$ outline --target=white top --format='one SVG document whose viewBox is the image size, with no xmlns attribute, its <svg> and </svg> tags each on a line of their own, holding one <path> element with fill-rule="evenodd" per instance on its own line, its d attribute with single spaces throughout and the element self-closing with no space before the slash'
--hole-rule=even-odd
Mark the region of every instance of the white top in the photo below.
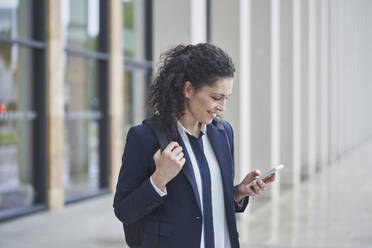
<svg viewBox="0 0 372 248">
<path fill-rule="evenodd" d="M 224 195 L 223 190 L 223 184 L 219 164 L 207 135 L 207 129 L 205 123 L 200 130 L 204 134 L 202 137 L 204 153 L 208 162 L 210 172 L 211 180 L 212 203 L 213 213 L 213 222 L 214 232 L 215 248 L 229 248 L 231 247 L 225 211 Z M 203 213 L 203 204 L 202 187 L 200 173 L 194 153 L 186 133 L 193 135 L 187 129 L 183 127 L 181 123 L 177 121 L 177 126 L 190 158 L 195 177 L 201 205 L 201 210 Z M 205 248 L 204 241 L 204 223 L 203 221 L 202 228 L 201 242 L 200 247 Z M 163 192 L 154 185 L 151 178 L 150 179 L 152 184 L 161 197 L 167 194 Z"/>
</svg>

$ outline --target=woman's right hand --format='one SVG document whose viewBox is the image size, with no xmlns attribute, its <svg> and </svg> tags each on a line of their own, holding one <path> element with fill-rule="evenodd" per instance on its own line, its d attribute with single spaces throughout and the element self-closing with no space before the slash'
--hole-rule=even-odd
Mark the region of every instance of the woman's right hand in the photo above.
<svg viewBox="0 0 372 248">
<path fill-rule="evenodd" d="M 165 149 L 161 153 L 161 149 L 157 150 L 153 157 L 156 167 L 156 169 L 152 176 L 152 181 L 160 190 L 164 191 L 166 184 L 174 178 L 181 170 L 185 162 L 184 153 L 182 152 L 183 148 L 177 142 L 171 141 Z"/>
</svg>

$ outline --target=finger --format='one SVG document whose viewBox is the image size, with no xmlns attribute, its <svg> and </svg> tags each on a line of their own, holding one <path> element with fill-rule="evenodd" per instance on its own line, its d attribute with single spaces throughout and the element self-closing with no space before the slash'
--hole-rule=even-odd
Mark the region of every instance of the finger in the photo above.
<svg viewBox="0 0 372 248">
<path fill-rule="evenodd" d="M 248 175 L 249 180 L 253 180 L 259 177 L 260 173 L 260 171 L 258 170 L 253 170 L 255 171 L 251 171 Z"/>
<path fill-rule="evenodd" d="M 258 180 L 257 183 L 260 188 L 261 191 L 264 191 L 266 189 L 266 185 L 262 180 Z"/>
<path fill-rule="evenodd" d="M 274 181 L 276 176 L 276 173 L 271 174 L 269 177 L 268 177 L 263 180 L 264 183 L 269 183 Z"/>
<path fill-rule="evenodd" d="M 262 191 L 261 190 L 258 184 L 257 185 L 257 181 L 255 181 L 252 186 L 254 190 L 255 193 L 258 194 Z"/>
<path fill-rule="evenodd" d="M 251 184 L 244 185 L 244 187 L 242 187 L 241 192 L 243 195 L 254 196 L 256 194 L 253 187 L 253 183 L 249 183 Z"/>
<path fill-rule="evenodd" d="M 181 166 L 182 168 L 185 163 L 186 159 L 184 158 L 182 158 L 179 162 Z"/>
<path fill-rule="evenodd" d="M 177 142 L 173 141 L 171 142 L 170 142 L 164 150 L 164 152 L 167 152 L 168 153 L 172 151 L 175 147 L 179 146 L 179 144 Z"/>
<path fill-rule="evenodd" d="M 254 180 L 258 178 L 259 172 L 258 170 L 254 170 L 256 171 L 252 171 L 247 174 L 243 180 L 242 183 L 247 184 L 249 184 Z"/>
<path fill-rule="evenodd" d="M 161 150 L 159 149 L 154 153 L 153 158 L 155 162 L 159 157 L 161 153 Z"/>
<path fill-rule="evenodd" d="M 251 171 L 250 174 L 252 177 L 257 177 L 261 174 L 260 171 L 261 170 L 256 170 L 258 169 Z"/>
<path fill-rule="evenodd" d="M 247 195 L 250 196 L 255 196 L 256 194 L 253 189 L 252 186 L 248 186 L 247 189 Z"/>
<path fill-rule="evenodd" d="M 173 153 L 177 155 L 181 152 L 182 152 L 183 149 L 182 146 L 177 146 L 177 147 L 173 149 L 172 153 Z"/>
<path fill-rule="evenodd" d="M 177 155 L 176 156 L 177 161 L 181 160 L 184 156 L 184 154 L 185 153 L 181 152 Z"/>
</svg>

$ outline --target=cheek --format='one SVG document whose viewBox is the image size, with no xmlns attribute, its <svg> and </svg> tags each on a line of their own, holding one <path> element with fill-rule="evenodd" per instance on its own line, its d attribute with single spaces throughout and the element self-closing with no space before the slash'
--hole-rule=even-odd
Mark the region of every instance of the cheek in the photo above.
<svg viewBox="0 0 372 248">
<path fill-rule="evenodd" d="M 204 109 L 202 110 L 213 108 L 213 102 L 206 97 L 201 97 L 197 99 L 197 102 L 199 106 L 199 108 Z"/>
</svg>

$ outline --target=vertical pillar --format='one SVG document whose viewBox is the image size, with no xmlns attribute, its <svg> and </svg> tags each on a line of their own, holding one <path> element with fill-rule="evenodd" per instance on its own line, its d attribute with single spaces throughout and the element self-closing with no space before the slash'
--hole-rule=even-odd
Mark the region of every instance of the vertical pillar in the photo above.
<svg viewBox="0 0 372 248">
<path fill-rule="evenodd" d="M 330 160 L 332 163 L 336 161 L 338 154 L 338 130 L 339 126 L 338 113 L 338 100 L 339 78 L 339 55 L 338 51 L 339 47 L 339 28 L 340 28 L 338 16 L 339 16 L 338 5 L 338 0 L 331 0 L 330 3 L 330 57 L 329 61 L 330 67 L 330 82 L 329 86 L 330 104 L 330 141 L 329 150 Z"/>
<path fill-rule="evenodd" d="M 365 78 L 365 90 L 364 95 L 366 100 L 364 105 L 365 113 L 363 120 L 367 123 L 364 134 L 366 139 L 372 139 L 372 115 L 368 113 L 370 113 L 370 106 L 372 106 L 372 98 L 370 97 L 372 94 L 372 85 L 368 82 L 372 82 L 372 70 L 369 68 L 372 62 L 372 33 L 370 28 L 368 28 L 372 22 L 372 16 L 369 14 L 372 9 L 372 2 L 365 0 L 364 17 L 365 15 L 364 27 L 365 27 L 364 31 L 365 35 L 365 48 L 363 52 L 365 59 L 365 65 L 366 65 L 365 69 L 366 73 Z"/>
<path fill-rule="evenodd" d="M 308 176 L 309 168 L 308 160 L 309 144 L 309 97 L 308 93 L 309 87 L 309 10 L 309 0 L 301 0 L 301 48 L 300 46 L 301 54 L 301 89 L 300 93 L 301 97 L 301 134 L 301 169 L 301 178 L 304 178 Z"/>
<path fill-rule="evenodd" d="M 338 105 L 337 114 L 338 119 L 337 120 L 339 124 L 338 134 L 337 151 L 337 157 L 339 158 L 343 152 L 344 130 L 345 125 L 344 120 L 344 108 L 343 101 L 345 100 L 343 96 L 344 88 L 344 78 L 345 76 L 343 58 L 344 60 L 344 33 L 343 29 L 344 29 L 343 1 L 339 1 L 339 6 L 338 13 L 339 11 L 338 19 L 340 27 L 338 30 L 339 34 L 339 45 L 338 49 L 339 59 L 339 65 L 338 69 L 339 77 L 338 91 L 337 104 Z"/>
<path fill-rule="evenodd" d="M 277 130 L 272 130 L 272 105 L 271 101 L 273 100 L 272 93 L 272 66 L 271 59 L 272 39 L 271 37 L 273 33 L 271 29 L 271 0 L 251 0 L 251 13 L 250 20 L 251 24 L 250 28 L 251 32 L 251 65 L 250 105 L 251 131 L 251 161 L 252 169 L 259 169 L 263 172 L 269 169 L 273 162 L 272 156 L 273 156 L 272 150 L 276 145 L 272 147 L 272 132 Z M 266 192 L 259 199 L 266 199 L 270 198 L 270 193 Z"/>
<path fill-rule="evenodd" d="M 292 35 L 293 39 L 293 50 L 292 59 L 293 63 L 292 70 L 292 74 L 293 84 L 292 88 L 293 92 L 292 101 L 292 124 L 293 128 L 292 137 L 292 159 L 293 169 L 292 180 L 295 188 L 298 186 L 301 180 L 301 123 L 301 107 L 302 109 L 301 100 L 301 90 L 302 86 L 301 79 L 302 74 L 301 63 L 302 59 L 301 46 L 302 41 L 301 36 L 302 35 L 301 30 L 302 21 L 301 20 L 301 5 L 302 1 L 298 0 L 293 0 L 293 10 L 292 8 L 293 16 L 292 25 L 293 31 Z"/>
<path fill-rule="evenodd" d="M 269 110 L 270 116 L 270 123 L 271 135 L 269 140 L 270 144 L 270 157 L 271 159 L 269 167 L 274 167 L 280 163 L 281 156 L 280 143 L 281 119 L 281 101 L 280 97 L 281 71 L 281 54 L 282 56 L 281 47 L 281 4 L 284 4 L 279 0 L 271 0 L 270 17 L 270 44 L 271 54 L 268 56 L 271 57 L 270 64 L 270 86 L 269 84 L 270 92 L 270 106 Z M 279 215 L 280 210 L 279 205 L 280 184 L 281 180 L 280 173 L 276 177 L 276 181 L 271 186 L 271 198 L 272 202 L 271 209 L 271 215 L 270 242 L 278 243 Z M 293 169 L 289 165 L 290 170 Z"/>
<path fill-rule="evenodd" d="M 280 71 L 280 85 L 279 89 L 280 97 L 280 162 L 286 165 L 286 169 L 281 171 L 280 181 L 281 179 L 281 186 L 286 187 L 292 186 L 293 180 L 293 147 L 293 132 L 294 128 L 293 123 L 294 114 L 293 110 L 294 102 L 294 85 L 293 74 L 294 70 L 293 55 L 294 50 L 293 37 L 293 31 L 294 19 L 292 7 L 293 7 L 293 0 L 281 0 L 280 3 L 280 58 L 279 56 L 280 61 L 279 65 Z"/>
<path fill-rule="evenodd" d="M 160 1 L 154 1 L 154 18 L 153 27 L 154 41 L 153 46 L 155 66 L 159 58 L 160 54 L 164 52 L 175 45 L 182 44 L 206 42 L 207 35 L 206 32 L 207 28 L 206 13 L 206 0 L 189 0 L 183 1 L 164 0 Z"/>
<path fill-rule="evenodd" d="M 364 81 L 364 77 L 365 73 L 364 68 L 363 47 L 363 43 L 365 38 L 363 37 L 364 33 L 364 25 L 363 21 L 364 19 L 364 15 L 363 8 L 364 2 L 363 0 L 359 2 L 358 7 L 358 16 L 359 16 L 357 25 L 358 27 L 358 62 L 357 71 L 358 83 L 356 86 L 356 99 L 357 103 L 356 110 L 356 142 L 361 145 L 361 129 L 362 131 L 364 125 L 361 123 L 363 123 L 361 119 L 361 114 L 363 111 L 363 104 L 361 104 L 363 100 L 362 98 L 361 89 Z"/>
<path fill-rule="evenodd" d="M 339 45 L 338 49 L 339 57 L 339 69 L 338 67 L 339 78 L 337 104 L 338 105 L 337 114 L 339 125 L 338 132 L 337 153 L 337 157 L 340 158 L 340 157 L 343 152 L 343 140 L 345 135 L 344 134 L 344 128 L 345 124 L 343 118 L 344 108 L 343 103 L 344 99 L 343 96 L 345 76 L 343 59 L 344 59 L 344 33 L 343 7 L 342 1 L 340 1 L 339 4 L 339 13 L 338 18 L 339 24 L 340 26 L 338 31 L 339 33 L 338 37 L 339 39 Z"/>
<path fill-rule="evenodd" d="M 353 148 L 357 146 L 358 145 L 356 141 L 356 129 L 358 125 L 356 122 L 356 118 L 358 110 L 357 107 L 356 102 L 357 104 L 356 91 L 357 86 L 360 82 L 358 76 L 359 72 L 358 71 L 358 54 L 359 50 L 358 48 L 359 34 L 358 30 L 360 26 L 358 22 L 360 16 L 358 10 L 358 6 L 360 2 L 361 1 L 357 1 L 353 2 L 353 13 L 352 28 L 354 33 L 353 38 L 353 49 L 354 51 L 352 55 L 352 93 L 351 91 L 352 97 L 352 114 L 351 118 L 352 126 L 351 133 L 352 131 L 352 146 Z"/>
<path fill-rule="evenodd" d="M 315 75 L 314 76 L 315 89 L 314 101 L 316 105 L 314 106 L 315 110 L 314 116 L 315 130 L 315 134 L 316 136 L 314 140 L 315 142 L 315 155 L 314 159 L 315 163 L 315 171 L 320 171 L 321 155 L 321 144 L 322 140 L 321 133 L 322 121 L 321 111 L 323 103 L 322 102 L 322 93 L 321 70 L 321 60 L 323 56 L 321 53 L 321 41 L 322 37 L 321 32 L 321 0 L 314 0 L 315 4 L 315 14 L 314 18 L 315 30 L 315 38 L 314 36 L 315 44 L 315 62 L 314 67 L 315 67 L 314 71 Z"/>
<path fill-rule="evenodd" d="M 342 11 L 344 26 L 343 32 L 344 46 L 344 59 L 342 62 L 344 67 L 343 72 L 344 70 L 344 86 L 342 90 L 343 92 L 343 108 L 342 106 L 343 113 L 343 117 L 342 122 L 344 123 L 344 127 L 343 134 L 344 132 L 344 137 L 342 145 L 343 146 L 342 153 L 346 154 L 349 149 L 350 139 L 350 123 L 349 116 L 351 112 L 350 101 L 350 93 L 351 74 L 350 61 L 351 57 L 350 56 L 351 43 L 350 32 L 351 34 L 350 25 L 350 21 L 351 23 L 350 17 L 351 17 L 350 13 L 352 10 L 349 1 L 343 0 L 343 13 Z"/>
<path fill-rule="evenodd" d="M 161 54 L 170 48 L 176 45 L 181 43 L 186 44 L 191 42 L 191 26 L 190 15 L 191 11 L 190 0 L 184 1 L 162 0 L 164 1 L 153 1 L 153 15 L 154 19 L 153 26 L 153 37 L 154 41 L 153 45 L 154 59 L 154 65 L 156 65 L 158 61 Z M 172 20 L 171 22 L 168 20 Z"/>
<path fill-rule="evenodd" d="M 239 25 L 240 23 L 240 40 L 239 47 L 240 51 L 239 56 L 239 69 L 240 67 L 239 76 L 239 106 L 240 110 L 239 112 L 240 120 L 239 127 L 245 127 L 239 129 L 240 132 L 238 137 L 239 147 L 240 148 L 238 164 L 239 172 L 238 174 L 241 179 L 248 174 L 252 166 L 251 161 L 251 125 L 250 86 L 251 65 L 250 56 L 251 51 L 250 40 L 251 37 L 250 32 L 250 1 L 244 0 L 240 0 Z"/>
<path fill-rule="evenodd" d="M 207 9 L 207 4 L 206 0 L 190 0 L 191 8 L 191 43 L 194 44 L 207 41 L 207 15 L 206 17 Z"/>
<path fill-rule="evenodd" d="M 123 71 L 123 43 L 122 39 L 123 35 L 123 4 L 121 0 L 111 0 L 109 6 L 109 51 L 110 55 L 109 62 L 109 106 L 110 148 L 110 163 L 109 188 L 110 192 L 114 192 L 121 164 L 121 155 L 123 148 L 123 143 L 124 137 L 122 137 L 124 116 L 125 110 L 122 103 L 125 96 L 124 92 Z"/>
<path fill-rule="evenodd" d="M 269 108 L 271 122 L 270 123 L 271 134 L 270 141 L 270 146 L 271 160 L 269 166 L 271 168 L 279 164 L 280 162 L 280 145 L 281 113 L 280 91 L 281 75 L 280 67 L 281 49 L 280 35 L 281 31 L 280 27 L 281 23 L 280 8 L 280 0 L 271 0 L 271 8 L 270 19 L 271 23 L 270 36 L 270 47 L 271 51 L 270 58 L 271 56 L 270 64 L 271 62 L 270 69 L 270 110 Z M 271 196 L 274 201 L 277 201 L 279 197 L 279 188 L 280 178 L 278 174 L 276 180 L 276 181 L 271 188 Z"/>
<path fill-rule="evenodd" d="M 146 117 L 146 80 L 146 75 L 135 70 L 132 74 L 134 84 L 132 86 L 131 91 L 133 102 L 133 125 L 141 124 Z M 134 27 L 135 43 L 135 50 L 134 59 L 138 61 L 144 60 L 145 56 L 145 49 L 144 49 L 146 41 L 144 38 L 145 36 L 145 32 L 144 28 L 146 24 L 145 23 L 145 0 L 137 0 L 133 2 Z M 116 19 L 115 22 L 119 22 Z M 121 26 L 120 24 L 116 26 Z M 115 28 L 119 29 L 120 27 Z"/>
<path fill-rule="evenodd" d="M 309 134 L 308 155 L 308 162 L 309 176 L 314 176 L 316 169 L 316 136 L 317 132 L 316 117 L 316 107 L 317 105 L 316 98 L 316 48 L 317 50 L 316 43 L 316 0 L 309 0 L 309 54 L 308 59 L 309 67 L 309 71 L 308 98 L 309 96 L 308 103 L 309 124 L 308 129 Z"/>
<path fill-rule="evenodd" d="M 47 0 L 47 7 L 47 63 L 46 67 L 47 95 L 47 142 L 47 183 L 48 181 L 47 190 L 47 204 L 50 209 L 61 207 L 64 205 L 64 191 L 62 174 L 63 176 L 64 152 L 63 150 L 64 142 L 64 72 L 62 63 L 63 59 L 62 31 L 61 18 L 61 0 Z"/>
<path fill-rule="evenodd" d="M 328 75 L 329 69 L 329 65 L 328 54 L 329 56 L 328 45 L 329 30 L 328 15 L 329 11 L 328 10 L 329 0 L 323 0 L 320 2 L 321 6 L 321 17 L 320 19 L 321 23 L 320 27 L 321 31 L 320 56 L 320 89 L 321 94 L 320 98 L 321 107 L 320 118 L 321 122 L 320 139 L 320 163 L 321 167 L 328 165 L 328 157 L 329 151 L 328 147 L 329 139 L 328 129 L 329 115 L 329 96 L 328 92 L 329 88 L 329 79 Z"/>
</svg>

